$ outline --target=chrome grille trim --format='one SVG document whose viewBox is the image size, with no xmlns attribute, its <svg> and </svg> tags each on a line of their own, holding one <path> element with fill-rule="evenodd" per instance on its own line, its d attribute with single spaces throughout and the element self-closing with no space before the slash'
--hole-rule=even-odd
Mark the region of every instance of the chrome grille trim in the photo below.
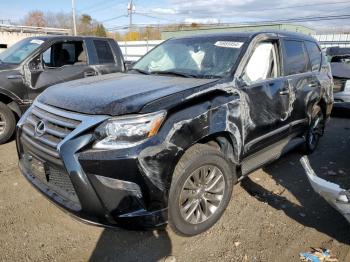
<svg viewBox="0 0 350 262">
<path fill-rule="evenodd" d="M 25 142 L 35 149 L 57 159 L 61 158 L 59 153 L 61 146 L 66 142 L 90 128 L 102 122 L 110 117 L 110 116 L 101 115 L 93 116 L 76 113 L 43 104 L 39 102 L 35 101 L 31 108 L 26 112 L 24 117 L 18 124 L 22 132 L 21 135 L 24 142 Z M 41 136 L 36 135 L 35 128 L 39 121 L 44 121 L 46 125 L 45 133 Z"/>
</svg>

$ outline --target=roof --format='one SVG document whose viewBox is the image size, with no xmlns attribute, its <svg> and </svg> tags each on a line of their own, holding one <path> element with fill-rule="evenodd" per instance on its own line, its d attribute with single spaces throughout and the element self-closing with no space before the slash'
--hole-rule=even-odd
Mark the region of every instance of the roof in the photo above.
<svg viewBox="0 0 350 262">
<path fill-rule="evenodd" d="M 228 32 L 216 33 L 198 34 L 189 36 L 176 37 L 176 39 L 200 38 L 231 37 L 235 37 L 239 38 L 241 37 L 248 38 L 252 38 L 258 35 L 263 34 L 277 34 L 279 37 L 284 38 L 295 38 L 303 40 L 313 41 L 317 41 L 312 37 L 301 33 L 287 31 L 275 30 L 261 30 L 263 31 L 247 32 Z"/>
<path fill-rule="evenodd" d="M 70 39 L 74 40 L 81 39 L 81 40 L 86 39 L 111 39 L 109 38 L 104 37 L 88 36 L 80 36 L 62 35 L 38 35 L 40 36 L 27 37 L 30 39 L 40 39 L 45 41 L 51 39 Z"/>
</svg>

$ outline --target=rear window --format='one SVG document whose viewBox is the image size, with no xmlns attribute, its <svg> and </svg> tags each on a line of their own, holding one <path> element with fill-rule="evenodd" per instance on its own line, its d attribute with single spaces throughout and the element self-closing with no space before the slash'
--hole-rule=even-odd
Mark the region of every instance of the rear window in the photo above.
<svg viewBox="0 0 350 262">
<path fill-rule="evenodd" d="M 309 62 L 307 54 L 305 50 L 303 42 L 294 40 L 285 40 L 284 39 L 283 44 L 284 70 L 285 75 L 290 75 L 302 73 L 307 72 L 309 68 L 308 69 Z"/>
<path fill-rule="evenodd" d="M 312 71 L 319 71 L 321 62 L 321 51 L 316 43 L 308 41 L 306 41 L 305 43 L 309 55 L 312 68 Z"/>
<path fill-rule="evenodd" d="M 113 54 L 110 46 L 108 42 L 103 40 L 94 40 L 94 43 L 97 55 L 99 65 L 100 64 L 102 64 L 115 63 Z"/>
</svg>

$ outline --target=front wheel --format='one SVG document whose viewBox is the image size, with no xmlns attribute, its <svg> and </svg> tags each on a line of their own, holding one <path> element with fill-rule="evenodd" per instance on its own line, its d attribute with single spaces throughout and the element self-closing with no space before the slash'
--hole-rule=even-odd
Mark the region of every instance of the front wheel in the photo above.
<svg viewBox="0 0 350 262">
<path fill-rule="evenodd" d="M 4 103 L 0 102 L 0 145 L 6 143 L 12 136 L 15 130 L 16 124 L 16 119 L 13 112 L 7 107 Z"/>
<path fill-rule="evenodd" d="M 175 169 L 169 195 L 169 224 L 174 231 L 180 235 L 191 236 L 204 232 L 215 224 L 221 217 L 229 202 L 231 197 L 233 184 L 236 180 L 236 175 L 233 167 L 219 150 L 208 145 L 196 144 L 186 151 L 180 160 Z"/>
<path fill-rule="evenodd" d="M 309 154 L 313 153 L 316 149 L 318 145 L 320 139 L 324 132 L 324 124 L 325 122 L 324 115 L 321 109 L 318 107 L 316 113 L 312 117 L 306 136 L 306 139 L 304 147 L 307 154 Z"/>
</svg>

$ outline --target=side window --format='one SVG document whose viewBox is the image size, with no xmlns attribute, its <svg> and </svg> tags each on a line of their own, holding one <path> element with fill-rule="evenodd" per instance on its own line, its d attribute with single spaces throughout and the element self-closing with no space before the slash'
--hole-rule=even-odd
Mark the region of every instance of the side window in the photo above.
<svg viewBox="0 0 350 262">
<path fill-rule="evenodd" d="M 108 42 L 109 41 L 101 40 L 93 40 L 95 47 L 99 64 L 102 64 L 115 63 L 113 54 L 110 46 Z"/>
<path fill-rule="evenodd" d="M 274 44 L 270 42 L 263 42 L 258 45 L 251 56 L 247 65 L 242 79 L 249 83 L 252 82 L 264 80 L 269 78 L 273 78 L 278 76 L 277 60 L 276 50 Z"/>
<path fill-rule="evenodd" d="M 285 75 L 290 75 L 302 73 L 307 72 L 309 69 L 309 61 L 304 45 L 302 41 L 288 40 L 284 40 L 283 49 L 284 67 L 284 71 Z"/>
<path fill-rule="evenodd" d="M 319 71 L 321 62 L 321 51 L 316 43 L 308 41 L 306 41 L 305 43 L 309 55 L 312 68 L 312 71 Z"/>
<path fill-rule="evenodd" d="M 72 41 L 70 42 L 58 42 L 54 44 L 43 53 L 42 58 L 45 66 L 47 67 L 54 68 L 61 67 L 66 65 L 70 65 L 87 64 L 87 57 L 84 48 L 83 41 Z"/>
</svg>

